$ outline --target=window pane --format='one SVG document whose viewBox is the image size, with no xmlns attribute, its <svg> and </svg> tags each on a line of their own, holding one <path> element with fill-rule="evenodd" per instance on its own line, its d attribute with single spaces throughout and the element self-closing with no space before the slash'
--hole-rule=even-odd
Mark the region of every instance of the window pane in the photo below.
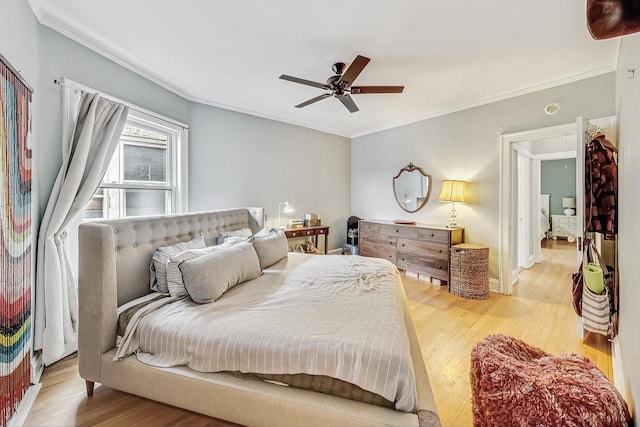
<svg viewBox="0 0 640 427">
<path fill-rule="evenodd" d="M 169 192 L 165 190 L 139 190 L 124 190 L 125 206 L 125 217 L 135 216 L 163 215 L 168 213 L 168 198 Z"/>
<path fill-rule="evenodd" d="M 166 147 L 154 147 L 124 144 L 124 161 L 123 165 L 124 173 L 123 179 L 126 181 L 143 181 L 166 182 Z"/>
<path fill-rule="evenodd" d="M 82 220 L 93 219 L 103 219 L 103 196 L 103 189 L 99 188 L 94 195 L 87 204 L 82 211 Z"/>
</svg>

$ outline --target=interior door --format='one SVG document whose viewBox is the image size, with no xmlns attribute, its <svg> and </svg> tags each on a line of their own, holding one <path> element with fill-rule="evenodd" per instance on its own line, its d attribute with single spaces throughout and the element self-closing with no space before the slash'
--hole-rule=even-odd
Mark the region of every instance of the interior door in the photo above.
<svg viewBox="0 0 640 427">
<path fill-rule="evenodd" d="M 582 117 L 578 117 L 576 127 L 576 220 L 577 236 L 576 240 L 577 266 L 581 265 L 583 257 L 583 244 L 585 224 L 584 194 L 585 172 L 585 147 L 587 142 L 587 135 L 588 121 Z"/>
</svg>

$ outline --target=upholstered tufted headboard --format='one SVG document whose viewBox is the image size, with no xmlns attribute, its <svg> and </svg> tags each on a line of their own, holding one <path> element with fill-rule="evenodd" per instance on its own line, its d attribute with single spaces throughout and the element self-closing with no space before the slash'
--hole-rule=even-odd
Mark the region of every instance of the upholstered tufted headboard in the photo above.
<svg viewBox="0 0 640 427">
<path fill-rule="evenodd" d="M 124 303 L 149 293 L 150 262 L 156 248 L 191 239 L 201 233 L 208 246 L 214 244 L 221 232 L 249 228 L 255 233 L 264 227 L 264 208 L 240 208 L 165 216 L 134 218 L 86 223 L 79 226 L 79 281 L 78 288 L 80 369 L 86 373 L 85 379 L 93 378 L 98 382 L 100 355 L 114 347 L 116 338 L 116 308 Z"/>
<path fill-rule="evenodd" d="M 107 227 L 111 229 L 113 234 L 114 258 L 117 277 L 117 285 L 118 305 L 149 293 L 149 265 L 154 252 L 159 247 L 189 240 L 202 233 L 207 246 L 214 245 L 221 232 L 249 228 L 256 232 L 264 227 L 264 210 L 260 208 L 242 208 L 166 216 L 135 218 L 89 223 L 80 225 L 80 235 L 85 229 Z M 88 254 L 80 252 L 80 265 L 91 260 L 86 258 Z"/>
</svg>

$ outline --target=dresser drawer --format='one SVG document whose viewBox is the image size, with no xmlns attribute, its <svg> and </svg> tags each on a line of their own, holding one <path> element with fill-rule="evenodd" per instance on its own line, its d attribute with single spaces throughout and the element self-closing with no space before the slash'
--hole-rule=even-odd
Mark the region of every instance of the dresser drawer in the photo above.
<svg viewBox="0 0 640 427">
<path fill-rule="evenodd" d="M 397 249 L 399 253 L 410 255 L 427 256 L 431 258 L 447 260 L 449 256 L 448 244 L 437 243 L 433 242 L 399 238 L 397 241 Z"/>
<path fill-rule="evenodd" d="M 298 231 L 287 231 L 286 233 L 287 237 L 292 238 L 299 237 L 312 236 L 316 234 L 313 230 L 300 230 Z"/>
<path fill-rule="evenodd" d="M 388 246 L 395 248 L 397 238 L 394 236 L 389 236 L 380 234 L 376 234 L 367 232 L 365 232 L 359 235 L 359 241 L 361 245 L 365 242 L 382 244 Z"/>
<path fill-rule="evenodd" d="M 448 245 L 449 241 L 449 230 L 422 229 L 418 229 L 418 239 L 425 241 L 441 243 L 447 245 Z"/>
<path fill-rule="evenodd" d="M 423 273 L 440 280 L 449 281 L 448 262 L 448 258 L 440 259 L 404 254 L 399 253 L 397 257 L 397 264 L 398 268 L 411 271 L 415 271 Z"/>
<path fill-rule="evenodd" d="M 367 257 L 374 257 L 379 258 L 386 259 L 395 264 L 396 262 L 396 250 L 395 246 L 391 246 L 372 242 L 360 241 L 359 250 L 359 255 Z"/>
<path fill-rule="evenodd" d="M 568 227 L 575 227 L 576 223 L 577 223 L 576 218 L 575 216 L 562 216 L 552 215 L 552 223 L 555 224 L 564 225 Z"/>
<path fill-rule="evenodd" d="M 360 236 L 365 233 L 367 233 L 378 234 L 379 232 L 380 225 L 379 224 L 371 223 L 363 221 L 359 221 L 359 234 Z"/>
<path fill-rule="evenodd" d="M 380 224 L 380 233 L 389 236 L 393 236 L 405 238 L 411 238 L 416 239 L 418 235 L 418 229 L 410 226 L 404 226 L 388 225 Z"/>
</svg>

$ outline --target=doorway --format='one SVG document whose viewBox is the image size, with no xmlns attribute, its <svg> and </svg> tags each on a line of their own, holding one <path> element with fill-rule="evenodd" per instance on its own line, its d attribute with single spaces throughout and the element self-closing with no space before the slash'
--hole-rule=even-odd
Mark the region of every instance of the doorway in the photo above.
<svg viewBox="0 0 640 427">
<path fill-rule="evenodd" d="M 540 177 L 540 163 L 545 156 L 560 158 L 583 158 L 584 148 L 582 141 L 586 122 L 580 117 L 576 122 L 567 124 L 504 135 L 500 137 L 501 146 L 500 155 L 500 247 L 501 247 L 499 264 L 500 278 L 500 293 L 512 295 L 513 284 L 518 281 L 518 267 L 523 263 L 530 263 L 530 258 L 535 262 L 541 259 L 539 244 L 533 244 L 540 234 L 539 214 L 540 210 L 540 199 L 537 195 L 542 194 L 539 187 Z M 576 228 L 582 231 L 582 195 L 584 191 L 584 164 L 580 161 L 576 161 Z M 605 133 L 615 139 L 615 116 L 588 121 L 605 129 Z M 576 243 L 577 260 L 581 259 L 582 238 L 578 236 Z M 545 144 L 555 145 L 555 154 L 543 153 Z M 530 195 L 528 204 L 520 202 L 520 194 L 528 191 Z M 527 163 L 522 157 L 530 159 L 528 174 L 523 169 Z M 520 182 L 520 178 L 531 180 L 527 186 Z M 573 150 L 569 146 L 569 141 L 574 141 Z M 521 219 L 529 224 L 521 225 Z"/>
<path fill-rule="evenodd" d="M 515 176 L 517 181 L 518 219 L 517 235 L 518 269 L 528 269 L 535 263 L 542 263 L 541 245 L 550 248 L 559 247 L 561 243 L 574 243 L 577 235 L 576 217 L 565 214 L 565 209 L 571 205 L 575 207 L 577 189 L 576 182 L 576 135 L 566 135 L 540 139 L 514 142 L 512 147 L 517 157 Z M 537 208 L 532 205 L 534 200 L 538 203 Z"/>
</svg>

